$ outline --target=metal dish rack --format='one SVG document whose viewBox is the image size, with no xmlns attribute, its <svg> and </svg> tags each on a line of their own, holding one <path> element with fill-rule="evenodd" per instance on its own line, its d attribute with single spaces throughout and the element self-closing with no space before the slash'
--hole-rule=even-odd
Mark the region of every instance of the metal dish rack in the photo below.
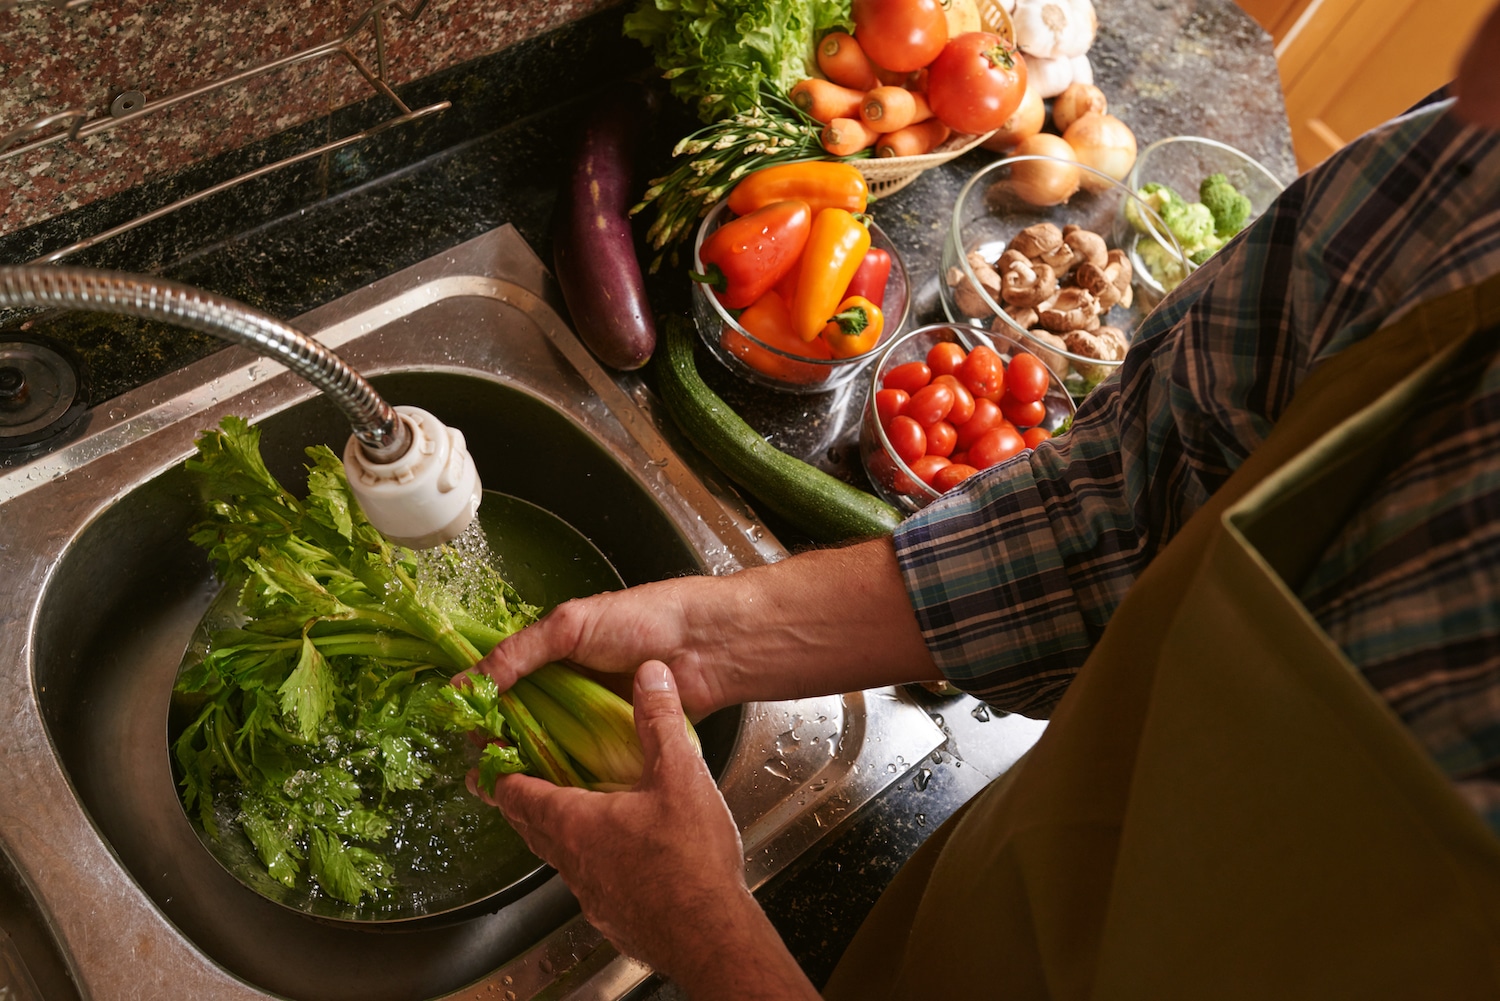
<svg viewBox="0 0 1500 1001">
<path fill-rule="evenodd" d="M 355 69 L 375 93 L 394 105 L 395 114 L 376 125 L 236 175 L 91 236 L 26 262 L 30 264 L 55 263 L 83 250 L 245 182 L 357 143 L 385 130 L 446 110 L 452 103 L 446 100 L 415 109 L 408 106 L 387 82 L 385 19 L 388 14 L 415 22 L 431 0 L 404 4 L 399 0 L 375 0 L 339 37 L 149 102 L 139 91 L 126 91 L 113 97 L 108 116 L 89 119 L 89 111 L 77 107 L 46 114 L 0 135 L 0 171 L 7 161 L 58 143 L 79 141 L 139 120 L 170 107 L 217 92 L 289 66 L 318 60 L 342 58 Z M 61 11 L 87 7 L 95 0 L 0 0 L 0 14 L 23 5 L 50 6 Z M 353 44 L 367 30 L 374 32 L 376 66 L 372 67 L 354 51 Z"/>
</svg>

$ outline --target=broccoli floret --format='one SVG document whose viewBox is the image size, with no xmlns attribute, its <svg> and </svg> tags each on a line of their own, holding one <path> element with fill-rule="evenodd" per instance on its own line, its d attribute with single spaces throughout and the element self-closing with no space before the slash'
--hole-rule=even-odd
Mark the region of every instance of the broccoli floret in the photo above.
<svg viewBox="0 0 1500 1001">
<path fill-rule="evenodd" d="M 1136 247 L 1136 254 L 1147 270 L 1167 292 L 1173 289 L 1185 278 L 1185 270 L 1180 259 L 1154 239 L 1143 237 L 1138 240 Z"/>
<path fill-rule="evenodd" d="M 1167 185 L 1150 181 L 1138 190 L 1137 194 L 1143 202 L 1159 215 L 1162 215 L 1165 208 L 1170 205 L 1186 205 L 1185 200 L 1173 189 Z M 1137 231 L 1149 234 L 1151 231 L 1139 214 L 1137 203 L 1133 200 L 1127 200 L 1126 209 L 1127 218 Z"/>
<path fill-rule="evenodd" d="M 1214 219 L 1216 236 L 1226 240 L 1241 231 L 1247 223 L 1251 210 L 1251 200 L 1235 188 L 1223 173 L 1215 173 L 1204 178 L 1200 185 L 1199 194 L 1200 201 L 1208 208 Z"/>
<path fill-rule="evenodd" d="M 1218 246 L 1205 246 L 1197 249 L 1188 255 L 1190 262 L 1196 266 L 1202 266 L 1217 250 Z"/>
<path fill-rule="evenodd" d="M 1215 234 L 1214 218 L 1208 207 L 1198 202 L 1169 204 L 1161 210 L 1162 218 L 1185 252 L 1189 253 L 1205 245 Z"/>
</svg>

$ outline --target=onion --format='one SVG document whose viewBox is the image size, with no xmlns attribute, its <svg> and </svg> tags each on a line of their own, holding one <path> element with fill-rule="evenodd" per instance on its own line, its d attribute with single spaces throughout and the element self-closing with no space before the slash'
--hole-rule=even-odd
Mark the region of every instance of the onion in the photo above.
<svg viewBox="0 0 1500 1001">
<path fill-rule="evenodd" d="M 1090 112 L 1075 120 L 1064 133 L 1064 140 L 1072 147 L 1078 162 L 1092 167 L 1117 180 L 1123 180 L 1136 160 L 1137 144 L 1132 131 L 1114 115 Z M 1099 177 L 1084 172 L 1082 182 L 1085 188 L 1095 192 L 1107 186 Z"/>
<path fill-rule="evenodd" d="M 1018 197 L 1033 205 L 1046 206 L 1064 203 L 1079 189 L 1081 173 L 1076 164 L 1077 158 L 1069 143 L 1060 137 L 1049 133 L 1039 133 L 1022 141 L 1013 151 L 1014 156 L 1039 155 L 1052 159 L 1022 160 L 1011 165 L 1011 188 Z"/>
<path fill-rule="evenodd" d="M 983 148 L 1004 153 L 1024 140 L 1040 132 L 1045 120 L 1046 109 L 1042 99 L 1035 89 L 1027 85 L 1019 108 L 991 136 L 982 143 Z"/>
<path fill-rule="evenodd" d="M 1076 78 L 1054 101 L 1052 112 L 1054 126 L 1064 135 L 1072 123 L 1085 114 L 1091 112 L 1098 112 L 1102 114 L 1107 112 L 1107 100 L 1102 90 L 1092 84 L 1079 82 Z"/>
</svg>

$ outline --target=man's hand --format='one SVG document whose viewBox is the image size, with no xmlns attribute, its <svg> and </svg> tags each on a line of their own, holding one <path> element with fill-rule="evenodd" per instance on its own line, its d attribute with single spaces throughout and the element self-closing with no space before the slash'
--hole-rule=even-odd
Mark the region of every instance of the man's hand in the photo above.
<svg viewBox="0 0 1500 1001">
<path fill-rule="evenodd" d="M 813 999 L 817 997 L 745 885 L 739 832 L 703 759 L 687 735 L 683 711 L 672 674 L 661 661 L 647 661 L 635 672 L 635 721 L 644 751 L 643 778 L 632 791 L 608 793 L 561 787 L 527 775 L 502 776 L 492 791 L 478 789 L 477 771 L 469 774 L 469 786 L 485 801 L 500 808 L 532 851 L 557 869 L 580 902 L 585 917 L 621 951 L 643 961 L 677 981 L 695 997 Z"/>
</svg>

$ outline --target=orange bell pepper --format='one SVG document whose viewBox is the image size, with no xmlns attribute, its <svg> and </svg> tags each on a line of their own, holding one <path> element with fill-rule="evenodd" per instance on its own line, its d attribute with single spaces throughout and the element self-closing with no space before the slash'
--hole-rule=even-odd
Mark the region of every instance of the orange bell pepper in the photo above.
<svg viewBox="0 0 1500 1001">
<path fill-rule="evenodd" d="M 824 208 L 815 216 L 801 259 L 795 296 L 791 307 L 793 330 L 805 341 L 815 340 L 843 300 L 850 281 L 862 262 L 871 242 L 869 229 L 850 212 L 837 208 Z"/>
<path fill-rule="evenodd" d="M 760 373 L 789 382 L 812 382 L 823 374 L 819 366 L 799 363 L 776 352 L 823 360 L 833 358 L 831 347 L 820 339 L 807 344 L 793 333 L 789 310 L 783 298 L 774 289 L 767 292 L 755 303 L 743 310 L 737 318 L 741 329 L 753 335 L 754 341 L 732 326 L 724 325 L 720 340 L 720 345 Z"/>
<path fill-rule="evenodd" d="M 864 213 L 868 205 L 868 185 L 862 173 L 851 164 L 826 160 L 813 160 L 778 165 L 757 170 L 743 178 L 729 194 L 729 209 L 738 215 L 744 215 L 777 201 L 796 200 L 807 202 L 815 216 L 822 208 L 835 207 L 853 213 Z"/>
<path fill-rule="evenodd" d="M 822 330 L 821 339 L 827 342 L 835 358 L 849 358 L 866 353 L 876 346 L 883 331 L 883 311 L 867 298 L 855 295 L 846 299 L 841 303 L 837 312 Z"/>
</svg>

